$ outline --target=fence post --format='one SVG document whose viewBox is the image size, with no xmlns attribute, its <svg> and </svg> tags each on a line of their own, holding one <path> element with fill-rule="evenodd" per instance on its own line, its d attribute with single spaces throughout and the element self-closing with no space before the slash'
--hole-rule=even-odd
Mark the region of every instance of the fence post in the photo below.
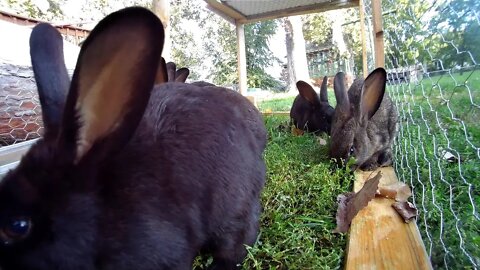
<svg viewBox="0 0 480 270">
<path fill-rule="evenodd" d="M 374 42 L 375 58 L 375 67 L 384 67 L 385 63 L 384 50 L 383 29 L 381 5 L 381 0 L 372 0 L 371 3 L 372 7 L 373 27 Z"/>
<path fill-rule="evenodd" d="M 247 91 L 247 80 L 246 57 L 245 36 L 244 29 L 244 25 L 240 23 L 236 23 L 237 45 L 237 61 L 238 65 L 239 87 L 239 91 L 242 95 L 246 95 Z"/>
<path fill-rule="evenodd" d="M 368 74 L 367 51 L 366 44 L 365 22 L 364 4 L 363 0 L 359 0 L 359 4 L 360 24 L 361 35 L 362 49 L 362 68 L 364 79 Z"/>
</svg>

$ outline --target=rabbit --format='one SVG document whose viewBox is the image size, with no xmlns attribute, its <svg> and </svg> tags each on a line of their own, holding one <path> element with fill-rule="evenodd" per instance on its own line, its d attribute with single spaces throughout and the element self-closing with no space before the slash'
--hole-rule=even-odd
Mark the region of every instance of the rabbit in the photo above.
<svg viewBox="0 0 480 270">
<path fill-rule="evenodd" d="M 329 150 L 329 157 L 339 160 L 342 159 L 346 160 L 350 157 L 355 157 L 355 162 L 351 167 L 352 170 L 359 168 L 363 170 L 373 170 L 382 166 L 388 166 L 392 164 L 392 145 L 397 134 L 398 116 L 398 112 L 395 105 L 385 91 L 386 83 L 386 71 L 382 68 L 377 68 L 369 74 L 365 80 L 361 79 L 356 79 L 351 86 L 347 94 L 344 83 L 344 74 L 341 72 L 336 75 L 334 81 L 334 89 L 337 102 L 332 123 L 331 138 Z"/>
<path fill-rule="evenodd" d="M 295 125 L 296 128 L 317 134 L 324 132 L 330 135 L 331 123 L 334 112 L 334 108 L 328 103 L 327 84 L 328 79 L 325 75 L 321 86 L 320 97 L 309 84 L 303 81 L 298 81 L 296 84 L 299 93 L 296 97 L 292 105 L 290 112 L 291 124 Z"/>
<path fill-rule="evenodd" d="M 112 13 L 97 24 L 82 46 L 71 82 L 64 74 L 59 35 L 53 27 L 36 26 L 31 35 L 32 50 L 31 54 L 38 91 L 48 97 L 42 101 L 47 132 L 22 158 L 18 166 L 7 174 L 0 184 L 0 266 L 1 270 L 92 269 L 190 269 L 197 254 L 212 253 L 211 269 L 236 269 L 246 255 L 245 245 L 254 245 L 258 233 L 261 208 L 260 196 L 265 180 L 265 165 L 263 157 L 267 136 L 261 115 L 246 98 L 233 91 L 218 87 L 199 87 L 185 83 L 167 82 L 153 87 L 163 46 L 164 32 L 161 22 L 151 11 L 137 6 Z"/>
<path fill-rule="evenodd" d="M 185 83 L 187 78 L 191 71 L 187 68 L 181 68 L 177 70 L 176 68 L 176 64 L 174 62 L 170 62 L 166 63 L 165 58 L 161 57 L 160 61 L 155 80 L 155 84 L 157 84 L 165 82 L 181 82 Z"/>
</svg>

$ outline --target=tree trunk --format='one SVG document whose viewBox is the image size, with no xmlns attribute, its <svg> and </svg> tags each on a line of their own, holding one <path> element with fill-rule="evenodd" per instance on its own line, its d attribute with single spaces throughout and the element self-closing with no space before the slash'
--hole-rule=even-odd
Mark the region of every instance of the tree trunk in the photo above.
<svg viewBox="0 0 480 270">
<path fill-rule="evenodd" d="M 161 20 L 164 27 L 165 33 L 165 40 L 163 49 L 162 54 L 166 61 L 171 61 L 171 45 L 170 28 L 171 30 L 170 23 L 170 0 L 152 0 L 152 10 L 160 19 Z"/>
<path fill-rule="evenodd" d="M 285 20 L 284 26 L 286 33 L 287 64 L 288 74 L 289 75 L 288 82 L 288 87 L 289 91 L 297 91 L 295 84 L 299 80 L 303 80 L 310 83 L 310 79 L 308 69 L 308 65 L 306 55 L 305 42 L 303 34 L 301 18 L 298 15 L 293 17 L 287 17 Z"/>
</svg>

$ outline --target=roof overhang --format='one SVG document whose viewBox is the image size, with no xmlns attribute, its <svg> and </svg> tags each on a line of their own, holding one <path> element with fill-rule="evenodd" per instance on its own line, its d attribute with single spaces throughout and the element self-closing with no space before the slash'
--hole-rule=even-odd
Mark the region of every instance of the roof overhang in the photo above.
<svg viewBox="0 0 480 270">
<path fill-rule="evenodd" d="M 290 16 L 301 15 L 310 13 L 314 13 L 357 6 L 359 5 L 359 0 L 203 0 L 207 3 L 207 7 L 230 22 L 236 24 L 243 24 L 273 19 Z"/>
</svg>

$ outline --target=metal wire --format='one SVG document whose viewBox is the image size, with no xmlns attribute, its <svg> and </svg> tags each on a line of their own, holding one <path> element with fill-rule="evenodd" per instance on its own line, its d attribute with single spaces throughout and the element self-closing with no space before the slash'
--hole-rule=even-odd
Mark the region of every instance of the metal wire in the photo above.
<svg viewBox="0 0 480 270">
<path fill-rule="evenodd" d="M 442 28 L 449 24 L 444 20 L 435 25 L 428 22 L 434 18 L 441 20 L 440 12 L 446 12 L 454 18 L 466 18 L 467 24 L 480 24 L 478 9 L 472 8 L 465 10 L 456 10 L 452 1 L 444 0 L 423 2 L 414 0 L 405 1 L 384 0 L 383 9 L 397 8 L 395 13 L 383 18 L 386 54 L 386 68 L 392 79 L 387 90 L 394 100 L 400 113 L 400 128 L 394 151 L 396 158 L 394 166 L 399 179 L 410 184 L 413 191 L 413 202 L 419 210 L 418 224 L 428 253 L 435 269 L 479 268 L 480 262 L 480 250 L 478 244 L 480 223 L 479 206 L 479 184 L 478 171 L 480 167 L 480 137 L 475 129 L 480 110 L 480 69 L 478 56 L 461 46 L 459 41 Z M 372 11 L 370 1 L 365 1 L 366 24 L 369 25 Z M 449 49 L 439 51 L 438 46 Z M 409 73 L 406 77 L 405 70 Z"/>
</svg>

